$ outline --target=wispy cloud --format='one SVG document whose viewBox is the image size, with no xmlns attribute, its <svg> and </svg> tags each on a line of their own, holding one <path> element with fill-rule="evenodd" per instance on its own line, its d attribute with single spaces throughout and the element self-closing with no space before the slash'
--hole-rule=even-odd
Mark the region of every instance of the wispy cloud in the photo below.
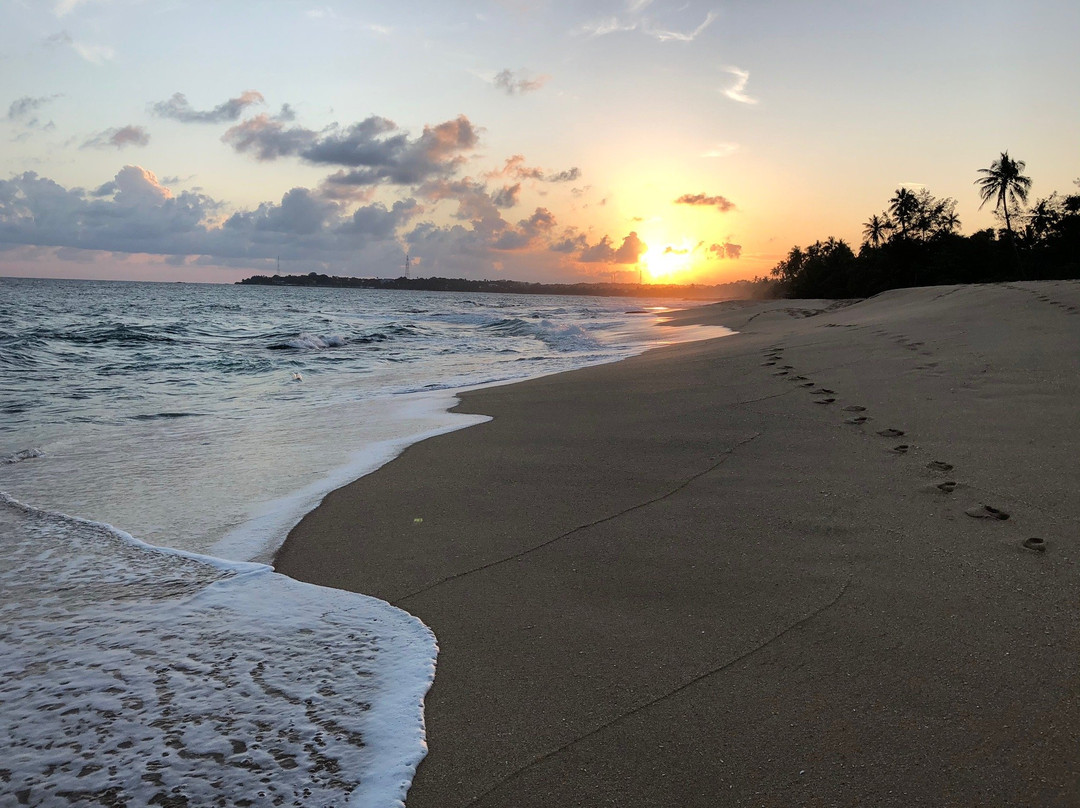
<svg viewBox="0 0 1080 808">
<path fill-rule="evenodd" d="M 558 172 L 546 171 L 537 167 L 527 165 L 524 156 L 519 153 L 506 159 L 503 168 L 487 172 L 484 176 L 488 179 L 499 178 L 517 180 L 533 180 L 554 183 L 573 182 L 580 178 L 581 172 L 579 168 L 575 166 Z"/>
<path fill-rule="evenodd" d="M 503 91 L 508 95 L 518 95 L 539 90 L 548 80 L 550 76 L 542 75 L 531 77 L 524 69 L 517 71 L 513 71 L 508 68 L 497 73 L 492 80 L 492 84 L 497 88 Z"/>
<path fill-rule="evenodd" d="M 622 32 L 636 31 L 660 41 L 671 41 L 690 42 L 698 38 L 719 16 L 715 11 L 709 11 L 702 22 L 690 30 L 678 30 L 646 12 L 652 4 L 652 0 L 628 0 L 623 13 L 600 18 L 584 23 L 571 33 L 594 38 Z"/>
<path fill-rule="evenodd" d="M 703 22 L 690 32 L 683 32 L 650 26 L 643 31 L 661 41 L 678 41 L 689 42 L 694 40 L 702 33 L 717 19 L 718 15 L 710 10 L 707 14 Z"/>
<path fill-rule="evenodd" d="M 7 121 L 20 124 L 27 128 L 52 128 L 52 122 L 42 124 L 38 116 L 38 111 L 60 95 L 55 95 L 37 97 L 25 96 L 17 99 L 10 104 L 7 115 Z"/>
<path fill-rule="evenodd" d="M 730 99 L 741 103 L 753 105 L 758 103 L 757 99 L 750 97 L 744 92 L 750 76 L 749 72 L 733 66 L 730 66 L 723 69 L 729 74 L 735 78 L 728 87 L 722 90 L 723 94 Z"/>
<path fill-rule="evenodd" d="M 702 157 L 711 158 L 722 158 L 730 156 L 738 150 L 739 145 L 735 143 L 725 142 L 716 144 L 713 148 L 707 150 L 701 154 Z"/>
<path fill-rule="evenodd" d="M 122 127 L 110 128 L 93 136 L 83 143 L 81 148 L 107 148 L 111 147 L 119 149 L 129 146 L 147 146 L 150 140 L 150 135 L 144 127 L 133 125 L 127 125 Z"/>
<path fill-rule="evenodd" d="M 58 0 L 54 3 L 53 12 L 56 17 L 61 18 L 67 15 L 76 9 L 80 5 L 85 4 L 89 0 Z"/>
<path fill-rule="evenodd" d="M 675 204 L 681 204 L 695 206 L 714 206 L 721 212 L 727 212 L 736 208 L 735 204 L 723 196 L 717 195 L 707 195 L 703 193 L 696 194 L 685 194 L 674 200 Z"/>
<path fill-rule="evenodd" d="M 45 47 L 69 47 L 73 50 L 82 58 L 92 64 L 100 65 L 115 58 L 115 52 L 111 47 L 104 45 L 87 43 L 74 40 L 66 29 L 45 38 L 44 43 Z"/>
<path fill-rule="evenodd" d="M 393 31 L 392 27 L 360 20 L 344 18 L 328 6 L 306 10 L 305 16 L 312 20 L 333 22 L 336 26 L 345 25 L 379 36 L 389 36 Z"/>
</svg>

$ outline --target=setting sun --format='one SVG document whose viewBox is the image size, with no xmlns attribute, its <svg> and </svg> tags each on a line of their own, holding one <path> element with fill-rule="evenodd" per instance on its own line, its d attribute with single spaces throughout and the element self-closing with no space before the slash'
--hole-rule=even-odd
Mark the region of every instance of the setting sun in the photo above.
<svg viewBox="0 0 1080 808">
<path fill-rule="evenodd" d="M 693 247 L 688 245 L 679 245 L 664 244 L 652 246 L 641 256 L 640 261 L 646 281 L 656 283 L 675 283 L 685 281 L 685 277 L 691 268 Z"/>
</svg>

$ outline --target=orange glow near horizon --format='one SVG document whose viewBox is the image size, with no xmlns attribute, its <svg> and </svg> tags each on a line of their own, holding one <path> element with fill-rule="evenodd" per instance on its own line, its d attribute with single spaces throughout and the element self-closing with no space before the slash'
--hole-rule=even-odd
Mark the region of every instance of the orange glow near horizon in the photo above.
<svg viewBox="0 0 1080 808">
<path fill-rule="evenodd" d="M 646 281 L 650 283 L 681 283 L 690 263 L 690 252 L 680 248 L 664 245 L 649 248 L 639 259 Z"/>
</svg>

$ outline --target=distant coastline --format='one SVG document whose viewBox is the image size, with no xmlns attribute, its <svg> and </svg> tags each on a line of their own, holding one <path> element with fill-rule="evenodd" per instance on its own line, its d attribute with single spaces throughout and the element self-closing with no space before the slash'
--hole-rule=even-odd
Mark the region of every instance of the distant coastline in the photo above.
<svg viewBox="0 0 1080 808">
<path fill-rule="evenodd" d="M 454 292 L 463 292 L 623 297 L 670 298 L 702 300 L 722 300 L 766 297 L 768 285 L 758 281 L 745 280 L 716 285 L 682 284 L 583 283 L 567 284 L 548 284 L 509 280 L 474 280 L 459 278 L 364 278 L 333 276 L 317 273 L 302 275 L 256 275 L 237 281 L 239 285 L 292 286 Z"/>
</svg>

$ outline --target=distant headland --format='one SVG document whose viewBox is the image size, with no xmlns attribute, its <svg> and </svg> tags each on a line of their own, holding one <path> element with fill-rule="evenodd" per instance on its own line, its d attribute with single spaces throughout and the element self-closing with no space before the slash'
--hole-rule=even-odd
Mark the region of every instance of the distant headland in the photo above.
<svg viewBox="0 0 1080 808">
<path fill-rule="evenodd" d="M 474 280 L 459 278 L 367 278 L 332 276 L 313 272 L 308 274 L 256 275 L 237 281 L 239 285 L 290 286 L 451 292 L 626 297 L 669 298 L 704 300 L 716 300 L 760 298 L 768 295 L 768 282 L 743 280 L 718 285 L 680 284 L 595 283 L 549 284 L 500 279 L 496 280 Z"/>
</svg>

